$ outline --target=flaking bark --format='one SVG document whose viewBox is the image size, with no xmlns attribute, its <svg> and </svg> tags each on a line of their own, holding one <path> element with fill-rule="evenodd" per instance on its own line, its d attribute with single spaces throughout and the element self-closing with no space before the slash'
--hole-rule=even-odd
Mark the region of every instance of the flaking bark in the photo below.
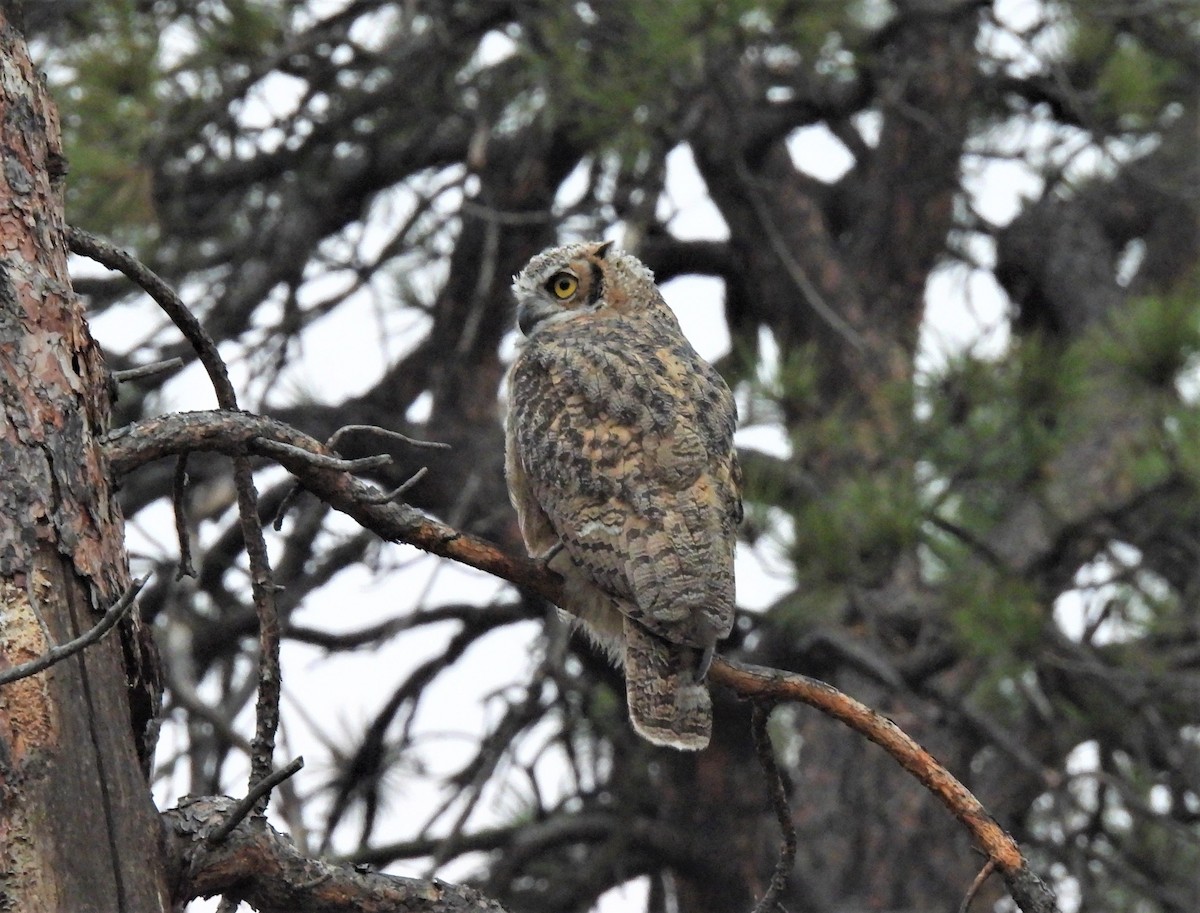
<svg viewBox="0 0 1200 913">
<path fill-rule="evenodd" d="M 90 629 L 129 585 L 122 517 L 113 499 L 99 438 L 108 422 L 106 372 L 68 283 L 60 178 L 63 170 L 57 118 L 18 35 L 0 12 L 0 146 L 5 152 L 0 178 L 0 403 L 4 416 L 0 436 L 0 665 L 15 667 Z M 128 669 L 119 638 L 110 637 L 41 673 L 0 687 L 0 908 L 25 911 L 151 911 L 169 908 L 158 840 L 159 827 L 137 752 L 148 688 L 139 665 Z M 126 645 L 139 643 L 136 629 L 124 631 Z"/>
</svg>

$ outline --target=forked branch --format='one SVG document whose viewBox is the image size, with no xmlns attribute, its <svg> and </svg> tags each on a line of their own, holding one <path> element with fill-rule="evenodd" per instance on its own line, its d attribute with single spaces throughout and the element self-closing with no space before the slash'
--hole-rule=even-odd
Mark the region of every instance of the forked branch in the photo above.
<svg viewBox="0 0 1200 913">
<path fill-rule="evenodd" d="M 177 862 L 175 897 L 178 902 L 217 895 L 248 902 L 260 913 L 289 913 L 296 910 L 324 911 L 328 913 L 360 913 L 364 911 L 409 910 L 430 913 L 503 913 L 503 908 L 473 889 L 432 880 L 419 880 L 375 873 L 359 867 L 313 859 L 303 854 L 293 842 L 266 823 L 237 819 L 238 801 L 227 797 L 188 797 L 163 814 L 170 857 Z M 213 839 L 219 829 L 232 819 L 236 822 L 227 840 Z"/>
</svg>

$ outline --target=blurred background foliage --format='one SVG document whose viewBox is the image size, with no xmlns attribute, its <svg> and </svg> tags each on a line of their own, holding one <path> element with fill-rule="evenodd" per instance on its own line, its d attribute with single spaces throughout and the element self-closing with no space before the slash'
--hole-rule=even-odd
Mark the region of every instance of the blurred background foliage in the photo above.
<svg viewBox="0 0 1200 913">
<path fill-rule="evenodd" d="M 390 488 L 430 464 L 411 501 L 452 523 L 520 549 L 502 478 L 501 382 L 513 345 L 509 276 L 556 239 L 613 236 L 653 267 L 686 326 L 738 391 L 748 506 L 739 571 L 744 610 L 728 653 L 823 677 L 893 717 L 966 781 L 1059 889 L 1064 910 L 1163 913 L 1197 909 L 1200 838 L 1200 420 L 1197 416 L 1200 15 L 1192 0 L 859 0 L 690 0 L 671 3 L 384 0 L 59 0 L 29 14 L 35 49 L 61 108 L 69 154 L 68 219 L 131 247 L 185 294 L 234 366 L 245 401 L 323 439 L 345 424 L 373 424 L 453 445 L 442 458 L 360 431 L 339 439 L 346 457 L 391 451 L 396 462 L 373 479 Z M 285 743 L 302 745 L 311 764 L 273 811 L 303 846 L 401 870 L 472 879 L 515 911 L 634 910 L 726 913 L 749 907 L 768 879 L 777 839 L 750 744 L 746 709 L 719 695 L 717 740 L 697 758 L 656 753 L 628 733 L 617 674 L 535 600 L 378 543 L 302 498 L 271 543 L 287 622 Z M 802 847 L 784 907 L 812 911 L 955 909 L 979 864 L 953 822 L 881 754 L 807 710 L 786 710 L 775 721 Z M 158 795 L 231 790 L 244 765 L 254 628 L 226 465 L 196 457 L 188 497 L 199 577 L 157 576 L 144 604 L 161 642 L 169 685 Z M 125 283 L 80 266 L 78 281 L 114 368 L 190 353 Z M 178 554 L 164 523 L 171 466 L 125 479 L 123 495 L 139 562 L 171 568 Z M 177 379 L 122 386 L 117 421 L 206 402 L 186 369 Z M 263 467 L 264 509 L 282 501 L 287 482 Z M 344 683 L 333 714 L 304 681 Z M 975 904 L 1002 909 L 996 886 Z"/>
</svg>

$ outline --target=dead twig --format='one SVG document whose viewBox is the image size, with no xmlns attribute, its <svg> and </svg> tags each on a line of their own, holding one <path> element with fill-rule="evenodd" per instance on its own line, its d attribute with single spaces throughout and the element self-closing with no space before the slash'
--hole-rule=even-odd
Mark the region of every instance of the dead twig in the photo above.
<svg viewBox="0 0 1200 913">
<path fill-rule="evenodd" d="M 183 359 L 179 357 L 174 357 L 169 359 L 129 369 L 113 371 L 111 375 L 114 383 L 122 383 L 156 375 L 168 371 L 183 367 L 184 363 Z"/>
<path fill-rule="evenodd" d="M 771 805 L 781 829 L 782 837 L 778 859 L 767 890 L 754 908 L 753 913 L 767 913 L 780 908 L 779 899 L 787 886 L 794 867 L 797 850 L 797 835 L 786 793 L 783 775 L 778 766 L 767 726 L 773 702 L 755 702 L 752 711 L 752 731 L 757 756 L 765 776 Z"/>
<path fill-rule="evenodd" d="M 238 801 L 222 824 L 210 833 L 205 840 L 207 846 L 214 847 L 223 842 L 240 822 L 251 813 L 260 802 L 275 787 L 297 773 L 304 765 L 303 757 L 297 757 L 286 766 L 268 774 L 251 787 L 245 797 Z"/>
<path fill-rule="evenodd" d="M 0 672 L 0 686 L 37 674 L 70 657 L 97 642 L 122 619 L 134 604 L 137 596 L 149 579 L 148 575 L 134 581 L 105 613 L 103 617 L 88 631 L 64 644 L 53 646 L 38 658 Z"/>
<path fill-rule="evenodd" d="M 433 449 L 451 449 L 451 445 L 442 442 L 426 441 L 413 438 L 400 432 L 374 425 L 353 424 L 340 427 L 326 442 L 326 447 L 336 451 L 337 444 L 343 436 L 352 433 L 368 433 L 396 440 L 412 446 Z"/>
<path fill-rule="evenodd" d="M 384 454 L 355 459 L 345 459 L 308 450 L 289 444 L 268 439 L 259 442 L 259 448 L 270 454 L 292 456 L 322 468 L 344 472 L 356 472 L 383 467 L 392 463 L 392 457 Z"/>
<path fill-rule="evenodd" d="M 373 496 L 367 496 L 368 501 L 372 503 L 386 503 L 392 501 L 415 486 L 428 472 L 428 467 L 422 467 L 402 484 L 391 491 L 381 492 Z"/>
<path fill-rule="evenodd" d="M 996 863 L 993 859 L 989 859 L 975 878 L 969 888 L 959 908 L 958 913 L 966 913 L 979 890 L 987 879 L 994 871 L 996 867 Z"/>
<path fill-rule="evenodd" d="M 338 444 L 345 435 L 352 433 L 368 433 L 399 441 L 412 446 L 433 449 L 450 449 L 450 445 L 442 442 L 422 441 L 396 431 L 373 425 L 351 424 L 340 428 L 325 441 L 325 448 L 336 453 Z M 408 490 L 426 473 L 428 467 L 422 467 L 417 473 L 389 493 L 378 493 L 367 497 L 374 503 L 385 503 L 394 499 Z M 281 501 L 271 524 L 275 530 L 281 530 L 284 517 L 299 494 L 302 486 L 296 484 Z M 389 464 L 392 458 L 383 455 L 365 458 L 361 461 L 344 461 L 348 464 L 355 463 L 354 467 L 347 464 L 345 471 L 359 471 Z M 380 460 L 379 464 L 367 464 L 368 460 Z"/>
<path fill-rule="evenodd" d="M 175 527 L 180 549 L 180 555 L 175 579 L 180 580 L 185 576 L 194 578 L 197 576 L 192 562 L 190 538 L 185 505 L 186 488 L 188 479 L 187 468 L 189 454 L 185 452 L 178 455 L 173 476 L 172 499 Z"/>
</svg>

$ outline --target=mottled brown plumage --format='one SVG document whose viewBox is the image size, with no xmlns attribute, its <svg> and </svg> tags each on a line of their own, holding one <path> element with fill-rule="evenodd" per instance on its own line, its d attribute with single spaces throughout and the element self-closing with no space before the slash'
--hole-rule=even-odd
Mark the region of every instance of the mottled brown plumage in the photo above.
<svg viewBox="0 0 1200 913">
<path fill-rule="evenodd" d="M 732 443 L 737 410 L 725 381 L 691 347 L 645 266 L 630 255 L 593 241 L 550 249 L 532 260 L 514 282 L 520 327 L 528 338 L 510 373 L 506 464 L 509 488 L 528 550 L 564 577 L 567 601 L 593 638 L 625 666 L 630 717 L 636 730 L 650 741 L 685 749 L 704 748 L 711 734 L 711 702 L 703 677 L 715 643 L 727 636 L 733 624 L 735 528 L 741 518 L 740 475 Z"/>
</svg>

